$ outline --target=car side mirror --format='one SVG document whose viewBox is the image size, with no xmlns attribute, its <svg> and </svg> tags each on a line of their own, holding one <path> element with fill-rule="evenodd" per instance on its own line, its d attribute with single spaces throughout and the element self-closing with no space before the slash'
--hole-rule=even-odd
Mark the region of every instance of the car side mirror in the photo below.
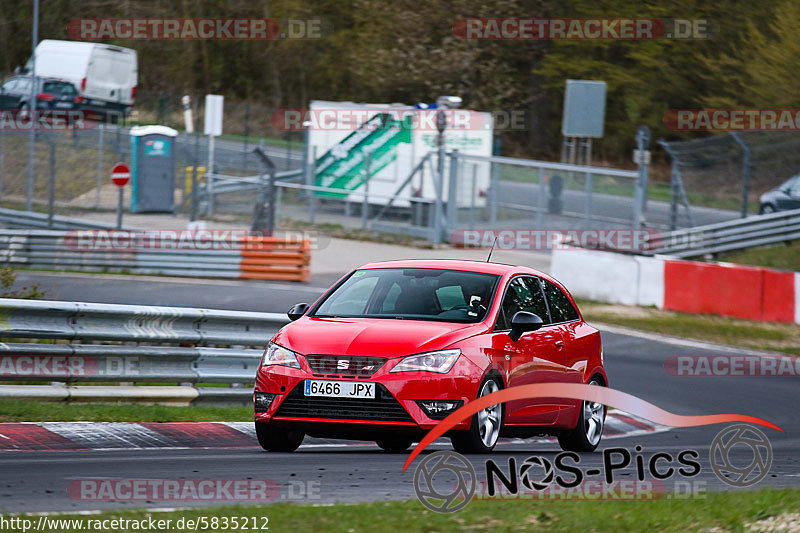
<svg viewBox="0 0 800 533">
<path fill-rule="evenodd" d="M 512 341 L 517 342 L 523 333 L 540 329 L 544 323 L 542 319 L 538 315 L 524 311 L 518 311 L 513 317 L 511 323 L 511 331 L 509 335 Z"/>
<path fill-rule="evenodd" d="M 783 187 L 785 188 L 780 189 L 781 192 L 787 195 L 791 195 L 792 190 L 791 187 Z"/>
<path fill-rule="evenodd" d="M 288 310 L 287 315 L 290 320 L 294 321 L 298 319 L 302 316 L 310 309 L 310 305 L 306 303 L 298 303 L 293 306 Z"/>
<path fill-rule="evenodd" d="M 14 73 L 15 75 L 19 75 L 22 71 L 21 67 L 19 65 L 14 68 Z"/>
</svg>

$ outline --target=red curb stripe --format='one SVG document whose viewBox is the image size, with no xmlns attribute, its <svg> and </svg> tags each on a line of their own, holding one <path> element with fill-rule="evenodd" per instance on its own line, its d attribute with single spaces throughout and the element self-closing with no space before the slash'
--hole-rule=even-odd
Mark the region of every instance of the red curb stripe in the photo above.
<svg viewBox="0 0 800 533">
<path fill-rule="evenodd" d="M 257 447 L 258 443 L 243 433 L 223 424 L 206 422 L 190 422 L 186 423 L 140 423 L 140 425 L 171 440 L 176 447 L 202 448 L 230 448 Z"/>
<path fill-rule="evenodd" d="M 653 425 L 640 421 L 625 415 L 615 414 L 615 418 L 627 424 L 639 429 L 648 430 L 654 430 L 655 428 Z"/>
<path fill-rule="evenodd" d="M 88 450 L 75 442 L 35 424 L 13 423 L 0 423 L 0 451 L 29 451 Z"/>
</svg>

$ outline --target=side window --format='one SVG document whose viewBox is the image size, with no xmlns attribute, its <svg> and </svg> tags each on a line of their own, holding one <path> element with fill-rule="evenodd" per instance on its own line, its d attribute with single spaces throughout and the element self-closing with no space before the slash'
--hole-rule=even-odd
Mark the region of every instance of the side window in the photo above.
<svg viewBox="0 0 800 533">
<path fill-rule="evenodd" d="M 30 93 L 32 86 L 30 78 L 20 78 L 17 82 L 15 89 L 17 92 Z"/>
<path fill-rule="evenodd" d="M 567 296 L 562 290 L 552 283 L 546 280 L 542 281 L 549 306 L 553 323 L 557 323 L 566 322 L 579 319 L 579 315 Z"/>
<path fill-rule="evenodd" d="M 790 194 L 790 195 L 795 196 L 800 196 L 800 177 L 796 177 L 791 185 Z"/>
<path fill-rule="evenodd" d="M 502 306 L 502 311 L 499 316 L 495 329 L 500 330 L 510 329 L 510 322 L 514 315 L 519 311 L 524 311 L 533 313 L 538 315 L 545 323 L 549 323 L 546 304 L 542 293 L 535 278 L 525 276 L 521 276 L 514 279 L 508 286 Z"/>
</svg>

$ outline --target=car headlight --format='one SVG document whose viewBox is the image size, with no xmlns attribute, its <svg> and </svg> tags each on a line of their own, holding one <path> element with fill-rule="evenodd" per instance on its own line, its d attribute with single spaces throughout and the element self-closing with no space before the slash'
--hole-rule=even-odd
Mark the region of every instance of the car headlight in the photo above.
<svg viewBox="0 0 800 533">
<path fill-rule="evenodd" d="M 426 353 L 405 357 L 402 361 L 393 368 L 390 372 L 400 372 L 425 371 L 439 373 L 447 373 L 453 366 L 461 353 L 459 349 L 444 350 Z"/>
<path fill-rule="evenodd" d="M 273 366 L 271 365 L 285 366 L 300 369 L 300 365 L 295 353 L 277 344 L 270 342 L 265 351 L 262 361 L 262 366 Z"/>
</svg>

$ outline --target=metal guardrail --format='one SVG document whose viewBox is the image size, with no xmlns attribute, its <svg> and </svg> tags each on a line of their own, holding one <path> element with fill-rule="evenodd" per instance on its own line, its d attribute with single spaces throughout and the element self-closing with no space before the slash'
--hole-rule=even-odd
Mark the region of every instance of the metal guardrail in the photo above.
<svg viewBox="0 0 800 533">
<path fill-rule="evenodd" d="M 750 217 L 714 224 L 678 230 L 662 234 L 653 241 L 645 253 L 649 255 L 668 255 L 680 258 L 696 257 L 768 245 L 800 239 L 800 209 L 797 209 Z"/>
<path fill-rule="evenodd" d="M 0 227 L 12 229 L 43 229 L 64 230 L 87 229 L 111 229 L 112 226 L 100 224 L 95 222 L 59 216 L 53 216 L 52 228 L 48 228 L 48 215 L 29 211 L 23 211 L 0 208 Z"/>
<path fill-rule="evenodd" d="M 264 346 L 274 333 L 288 321 L 285 315 L 277 314 L 171 307 L 0 299 L 0 338 L 7 340 L 27 339 L 40 342 L 0 342 L 0 381 L 13 383 L 0 385 L 0 397 L 52 399 L 92 399 L 96 401 L 117 401 L 125 399 L 160 401 L 192 401 L 196 400 L 245 403 L 250 401 L 253 392 L 248 388 L 193 387 L 187 384 L 244 384 L 253 382 Z M 182 387 L 126 387 L 88 387 L 73 387 L 75 383 L 99 382 L 182 383 Z M 54 381 L 59 385 L 16 385 L 12 382 Z M 70 343 L 41 344 L 43 339 Z"/>
<path fill-rule="evenodd" d="M 0 230 L 0 263 L 21 267 L 102 272 L 107 271 L 194 277 L 202 277 L 304 281 L 309 277 L 310 244 L 308 240 L 271 237 L 250 236 L 246 230 L 230 231 L 227 238 L 218 238 L 208 232 L 127 230 L 72 230 L 67 232 L 36 230 Z M 192 241 L 187 245 L 181 243 L 181 239 Z"/>
</svg>

